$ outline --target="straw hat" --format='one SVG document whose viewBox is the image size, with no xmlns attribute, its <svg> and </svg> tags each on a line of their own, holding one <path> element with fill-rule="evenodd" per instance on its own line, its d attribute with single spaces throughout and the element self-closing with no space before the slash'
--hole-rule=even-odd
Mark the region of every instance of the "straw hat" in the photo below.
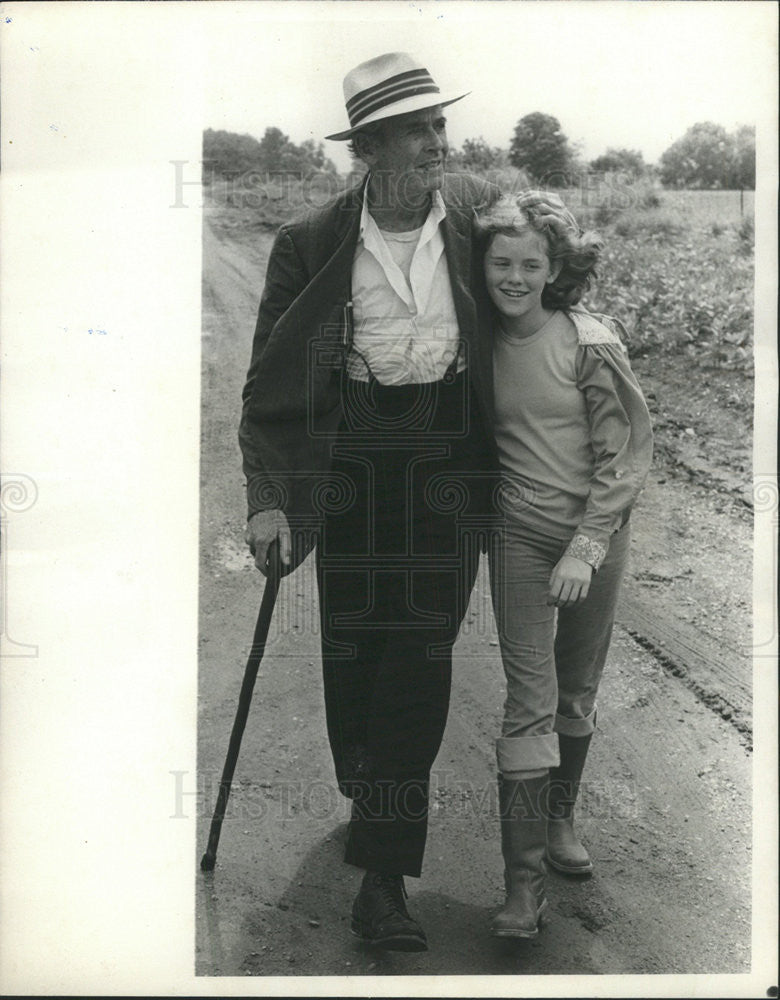
<svg viewBox="0 0 780 1000">
<path fill-rule="evenodd" d="M 468 92 L 454 96 L 442 94 L 427 69 L 409 54 L 401 52 L 382 54 L 357 66 L 346 75 L 343 86 L 346 108 L 350 124 L 349 129 L 326 136 L 329 140 L 347 140 L 363 126 L 394 116 L 439 105 L 446 106 L 467 96 Z"/>
</svg>

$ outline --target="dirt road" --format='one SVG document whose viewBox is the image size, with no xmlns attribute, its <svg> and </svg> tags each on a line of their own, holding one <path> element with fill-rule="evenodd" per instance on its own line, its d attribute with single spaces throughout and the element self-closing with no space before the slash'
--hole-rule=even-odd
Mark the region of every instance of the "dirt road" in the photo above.
<svg viewBox="0 0 780 1000">
<path fill-rule="evenodd" d="M 751 511 L 735 462 L 749 467 L 749 445 L 731 449 L 728 471 L 713 460 L 713 408 L 702 395 L 675 392 L 686 373 L 658 370 L 641 360 L 636 366 L 657 416 L 660 456 L 635 515 L 632 563 L 600 698 L 600 715 L 583 792 L 579 826 L 596 862 L 594 878 L 578 884 L 550 875 L 551 916 L 537 941 L 510 945 L 493 941 L 487 933 L 488 919 L 501 900 L 502 876 L 494 793 L 494 745 L 503 697 L 503 682 L 484 566 L 456 650 L 450 720 L 433 776 L 431 824 L 423 878 L 409 881 L 410 907 L 428 931 L 430 951 L 419 955 L 375 953 L 349 934 L 349 911 L 360 874 L 340 861 L 347 806 L 335 790 L 323 719 L 315 587 L 311 559 L 283 583 L 270 645 L 259 676 L 215 873 L 197 875 L 197 970 L 200 975 L 393 975 L 683 973 L 736 973 L 750 971 Z M 263 583 L 243 546 L 244 500 L 236 435 L 240 397 L 271 236 L 207 221 L 204 235 L 199 773 L 197 781 L 200 849 L 204 844 Z M 736 397 L 732 417 L 743 419 L 750 402 Z"/>
</svg>

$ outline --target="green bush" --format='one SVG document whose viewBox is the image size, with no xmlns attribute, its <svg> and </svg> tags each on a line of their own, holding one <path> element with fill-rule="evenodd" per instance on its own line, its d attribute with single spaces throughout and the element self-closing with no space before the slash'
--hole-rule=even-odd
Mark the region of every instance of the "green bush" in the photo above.
<svg viewBox="0 0 780 1000">
<path fill-rule="evenodd" d="M 755 229 L 753 216 L 746 214 L 736 228 L 737 234 L 739 241 L 739 248 L 741 253 L 746 254 L 752 253 L 754 247 Z"/>
<path fill-rule="evenodd" d="M 606 247 L 598 269 L 599 277 L 584 304 L 590 309 L 619 317 L 632 333 L 631 353 L 683 353 L 700 363 L 743 368 L 750 366 L 753 323 L 753 264 L 748 253 L 735 254 L 735 241 L 713 236 L 711 228 L 686 226 L 673 216 L 634 212 L 625 214 L 605 233 Z M 744 242 L 738 233 L 736 243 Z"/>
<path fill-rule="evenodd" d="M 598 205 L 592 217 L 594 224 L 602 228 L 607 226 L 622 214 L 622 209 L 614 206 L 608 201 L 605 200 Z"/>
<path fill-rule="evenodd" d="M 632 211 L 625 211 L 619 216 L 614 225 L 615 232 L 623 238 L 643 234 L 647 236 L 678 236 L 684 228 L 678 217 L 668 213 Z"/>
</svg>

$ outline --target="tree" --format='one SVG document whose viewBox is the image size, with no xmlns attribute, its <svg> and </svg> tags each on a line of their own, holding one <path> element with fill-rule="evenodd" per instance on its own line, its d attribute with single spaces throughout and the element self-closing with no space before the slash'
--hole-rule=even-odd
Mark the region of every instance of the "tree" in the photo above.
<svg viewBox="0 0 780 1000">
<path fill-rule="evenodd" d="M 267 127 L 259 145 L 260 161 L 259 168 L 266 171 L 281 171 L 294 169 L 298 164 L 295 148 L 287 136 L 278 127 Z"/>
<path fill-rule="evenodd" d="M 314 170 L 330 169 L 335 173 L 335 167 L 326 157 L 321 143 L 317 145 L 310 139 L 299 146 L 294 143 L 278 127 L 267 127 L 259 146 L 261 163 L 258 169 L 272 174 L 290 173 L 299 174 L 303 177 Z"/>
<path fill-rule="evenodd" d="M 628 174 L 635 178 L 643 175 L 647 171 L 647 166 L 640 151 L 621 148 L 610 148 L 603 154 L 590 162 L 590 170 L 599 173 L 619 173 Z"/>
<path fill-rule="evenodd" d="M 509 158 L 511 164 L 519 169 L 525 170 L 538 183 L 544 183 L 550 186 L 562 186 L 566 184 L 568 173 L 572 170 L 574 163 L 574 152 L 566 136 L 562 133 L 559 121 L 553 116 L 539 112 L 533 112 L 520 119 L 516 125 L 513 138 L 510 145 Z"/>
<path fill-rule="evenodd" d="M 204 180 L 213 175 L 225 177 L 236 176 L 257 169 L 260 157 L 258 140 L 247 134 L 238 134 L 222 130 L 205 129 L 203 139 Z"/>
<path fill-rule="evenodd" d="M 756 169 L 755 127 L 747 125 L 741 125 L 736 130 L 733 137 L 734 147 L 734 172 L 732 180 L 733 187 L 743 190 L 744 189 L 755 189 Z"/>
<path fill-rule="evenodd" d="M 727 188 L 733 183 L 734 167 L 734 140 L 721 125 L 710 122 L 700 122 L 690 127 L 687 132 L 663 153 L 660 160 L 662 184 L 678 188 Z"/>
<path fill-rule="evenodd" d="M 310 139 L 297 146 L 278 127 L 268 127 L 260 141 L 249 135 L 209 129 L 205 130 L 203 140 L 204 175 L 214 174 L 225 177 L 235 177 L 251 174 L 296 174 L 304 178 L 317 170 L 337 174 L 336 168 L 332 161 L 325 156 L 323 145 Z"/>
<path fill-rule="evenodd" d="M 324 147 L 322 142 L 317 143 L 312 139 L 308 139 L 300 144 L 299 148 L 307 163 L 310 167 L 332 173 L 337 173 L 335 165 L 325 154 Z"/>
<path fill-rule="evenodd" d="M 480 174 L 492 170 L 499 169 L 505 166 L 507 161 L 507 153 L 499 147 L 491 147 L 482 136 L 477 138 L 464 140 L 461 149 L 457 151 L 450 151 L 447 164 L 453 168 Z"/>
</svg>

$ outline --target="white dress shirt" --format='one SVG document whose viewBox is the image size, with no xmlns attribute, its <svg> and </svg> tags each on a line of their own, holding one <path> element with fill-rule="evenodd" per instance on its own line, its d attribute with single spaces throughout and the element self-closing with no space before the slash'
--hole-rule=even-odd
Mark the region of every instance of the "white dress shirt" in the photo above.
<svg viewBox="0 0 780 1000">
<path fill-rule="evenodd" d="M 447 212 L 440 191 L 435 191 L 431 209 L 421 229 L 405 233 L 382 232 L 364 202 L 360 222 L 360 231 L 352 268 L 352 291 L 354 326 L 353 350 L 347 360 L 347 372 L 350 377 L 365 381 L 369 379 L 368 367 L 380 383 L 390 385 L 437 381 L 443 377 L 457 352 L 460 336 L 440 225 Z M 458 359 L 458 372 L 466 366 L 462 357 Z"/>
</svg>

